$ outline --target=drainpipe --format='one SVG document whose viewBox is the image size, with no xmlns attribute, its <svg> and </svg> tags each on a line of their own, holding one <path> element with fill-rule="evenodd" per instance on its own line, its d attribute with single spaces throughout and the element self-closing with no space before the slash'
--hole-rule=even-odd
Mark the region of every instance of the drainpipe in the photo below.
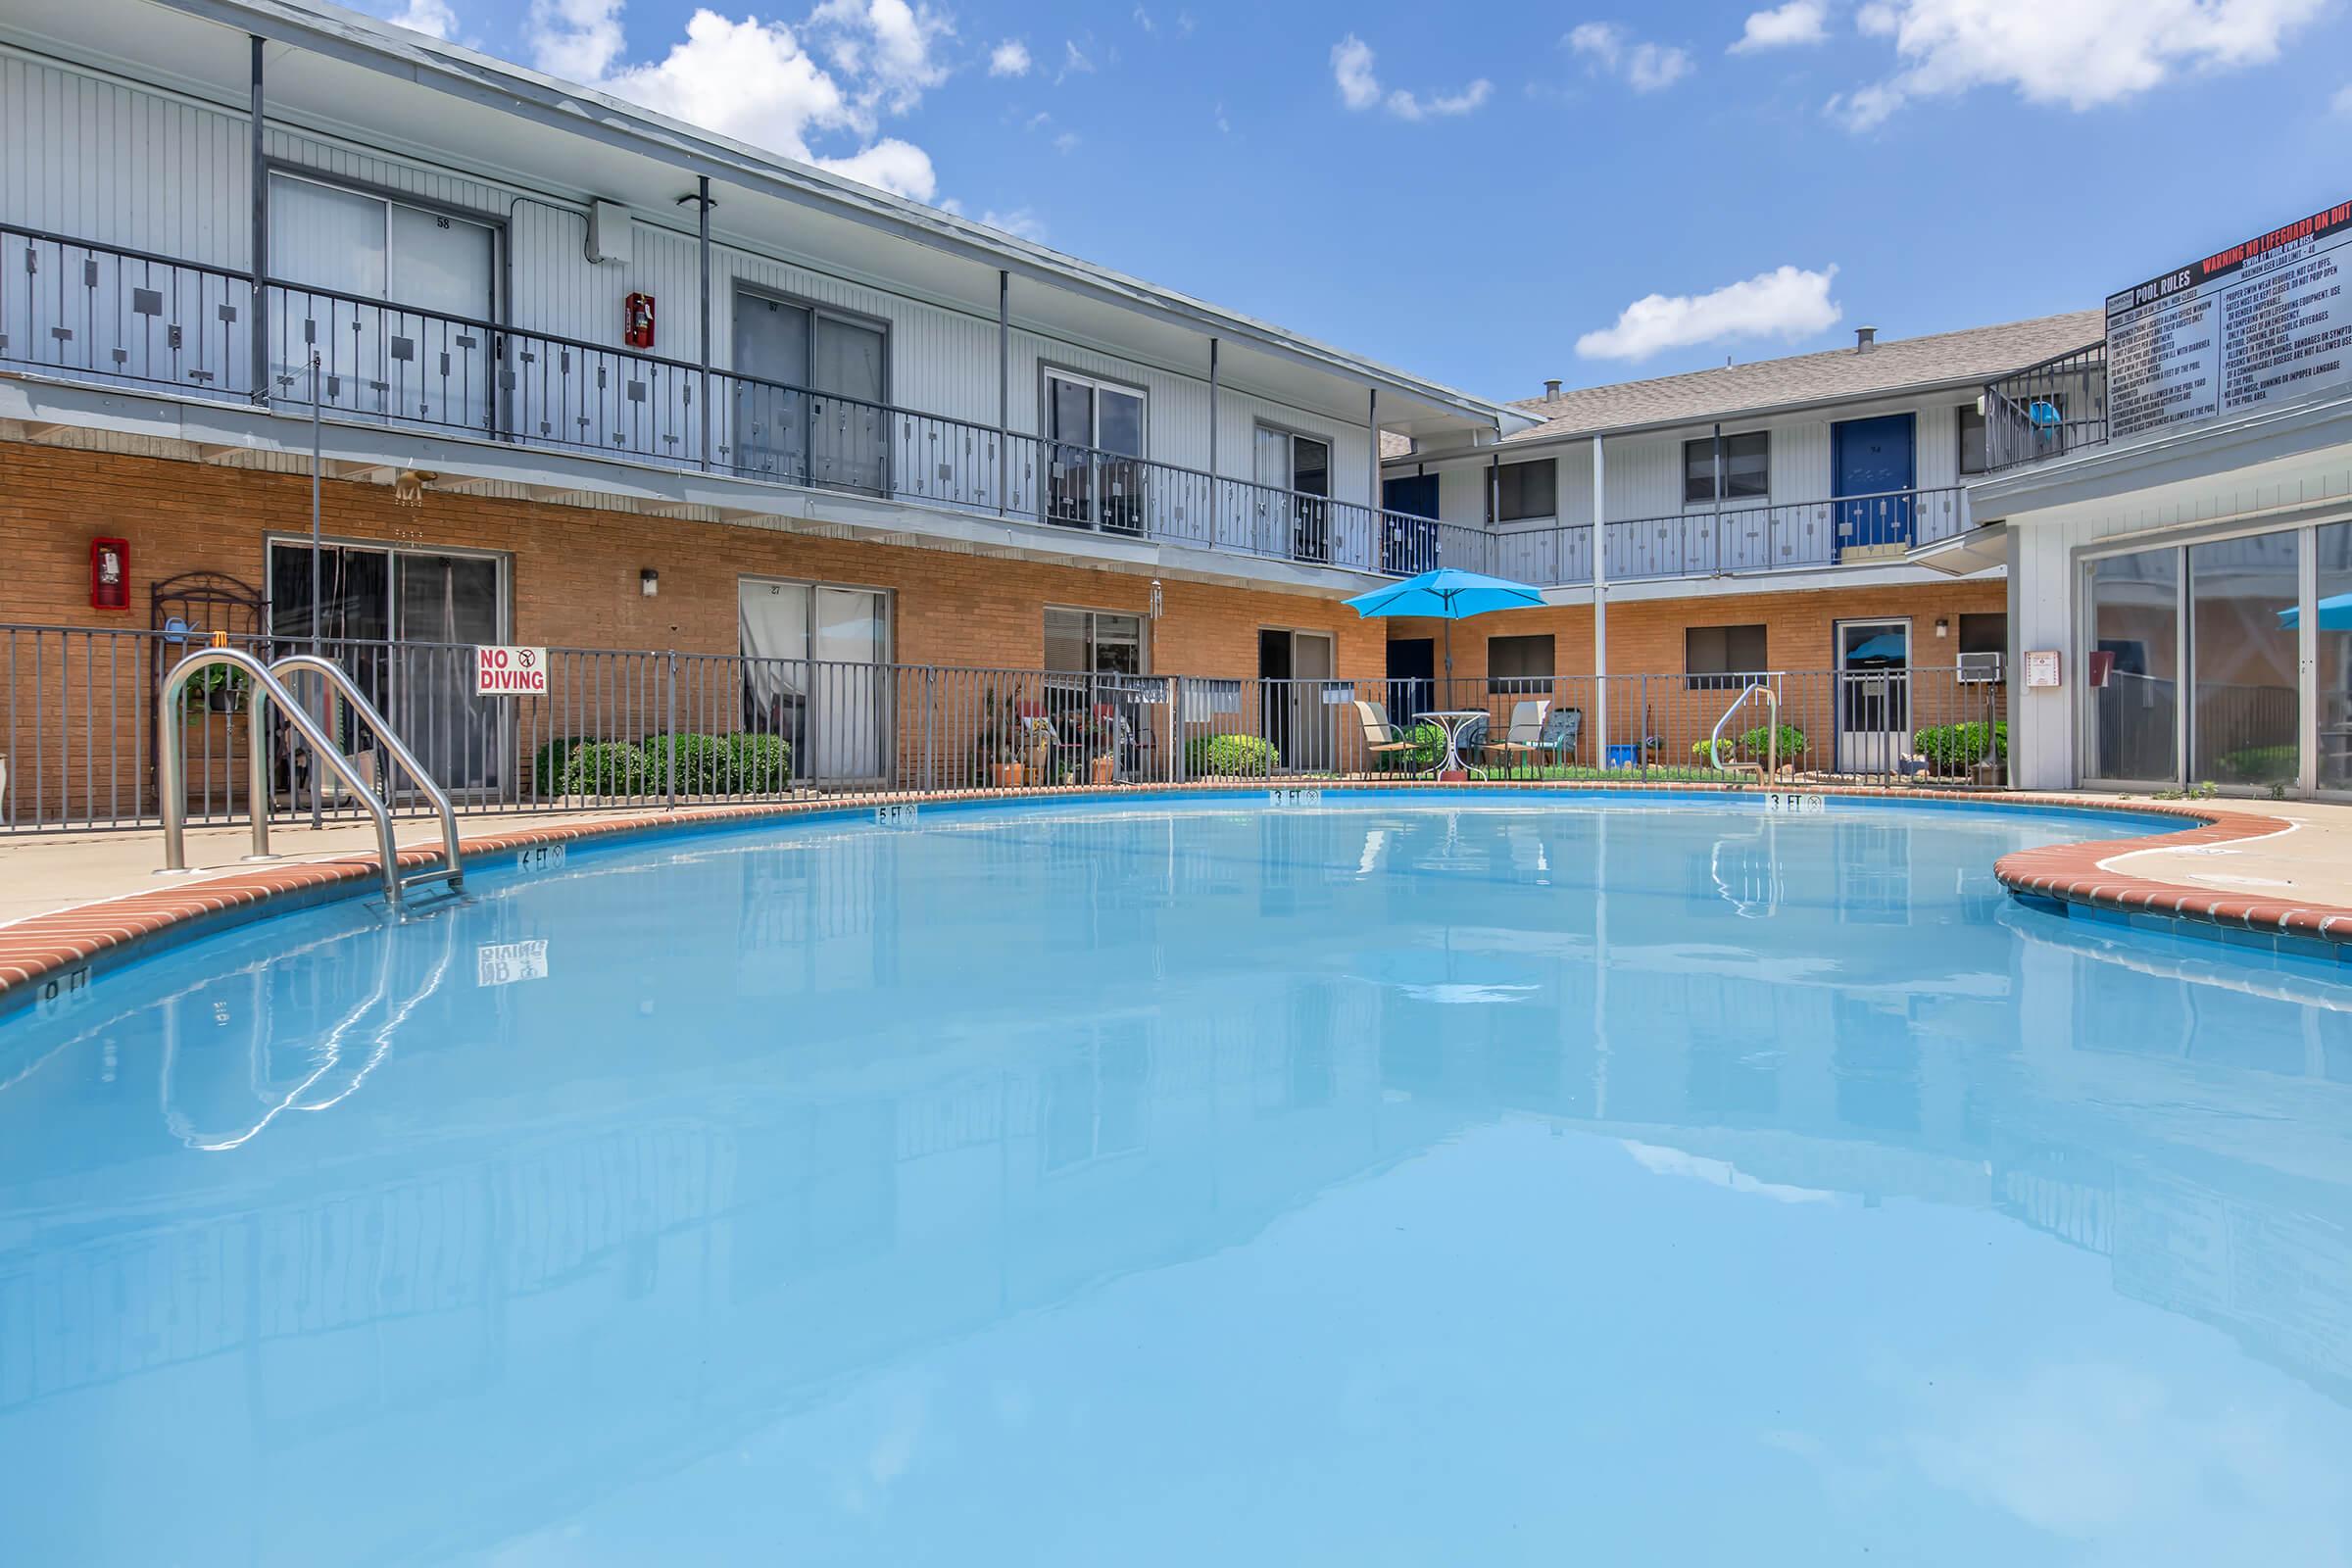
<svg viewBox="0 0 2352 1568">
<path fill-rule="evenodd" d="M 1009 347 L 1008 303 L 1009 299 L 1009 270 L 1000 270 L 998 321 L 1000 375 L 998 419 L 998 461 L 997 488 L 1000 516 L 1006 516 L 1008 510 L 1007 476 L 1008 472 Z"/>
<path fill-rule="evenodd" d="M 266 310 L 266 279 L 268 274 L 269 190 L 265 127 L 264 61 L 265 41 L 260 35 L 250 35 L 250 182 L 251 186 L 250 293 L 250 398 L 257 406 L 269 405 L 269 336 Z"/>
<path fill-rule="evenodd" d="M 711 202 L 709 176 L 698 176 L 698 201 L 699 381 L 701 466 L 707 471 L 710 466 L 710 377 L 711 348 L 710 214 Z"/>
<path fill-rule="evenodd" d="M 1221 475 L 1218 466 L 1218 409 L 1220 382 L 1220 340 L 1212 336 L 1209 343 L 1209 434 L 1208 463 L 1210 478 L 1210 531 L 1208 543 L 1212 549 L 1221 537 Z"/>
<path fill-rule="evenodd" d="M 1596 433 L 1592 439 L 1592 583 L 1593 587 L 1594 730 L 1597 760 L 1605 764 L 1608 728 L 1607 685 L 1608 667 L 1606 613 L 1607 574 L 1604 520 L 1605 463 L 1602 437 Z"/>
</svg>

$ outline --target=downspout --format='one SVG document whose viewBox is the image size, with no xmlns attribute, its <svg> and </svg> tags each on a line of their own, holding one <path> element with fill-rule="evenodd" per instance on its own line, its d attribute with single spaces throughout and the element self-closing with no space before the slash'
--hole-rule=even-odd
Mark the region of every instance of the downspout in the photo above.
<svg viewBox="0 0 2352 1568">
<path fill-rule="evenodd" d="M 1218 410 L 1220 383 L 1220 340 L 1212 336 L 1209 341 L 1208 416 L 1209 429 L 1208 462 L 1210 480 L 1210 530 L 1207 543 L 1213 549 L 1221 537 L 1221 508 L 1222 476 L 1218 465 Z"/>
<path fill-rule="evenodd" d="M 265 41 L 260 35 L 250 35 L 250 204 L 251 208 L 250 270 L 250 398 L 253 403 L 266 408 L 269 403 L 269 336 L 266 310 L 269 235 L 269 185 L 265 123 L 264 61 Z"/>
<path fill-rule="evenodd" d="M 1000 517 L 1007 514 L 1009 502 L 1007 486 L 1009 434 L 1008 429 L 1009 404 L 1009 271 L 1000 269 L 998 323 L 1000 373 L 998 420 L 998 461 L 997 488 Z"/>
<path fill-rule="evenodd" d="M 710 466 L 710 368 L 711 365 L 710 189 L 709 176 L 698 176 L 698 198 L 699 383 L 701 466 L 707 471 Z"/>
</svg>

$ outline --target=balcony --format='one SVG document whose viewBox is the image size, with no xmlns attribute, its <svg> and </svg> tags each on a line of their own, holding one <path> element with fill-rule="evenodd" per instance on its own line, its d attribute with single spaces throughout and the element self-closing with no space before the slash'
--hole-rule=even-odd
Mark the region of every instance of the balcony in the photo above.
<svg viewBox="0 0 2352 1568">
<path fill-rule="evenodd" d="M 2109 438 L 2106 348 L 2102 341 L 2044 361 L 1988 383 L 1984 393 L 1985 474 L 2102 444 Z"/>
<path fill-rule="evenodd" d="M 1611 521 L 1604 525 L 1606 577 L 1613 582 L 1687 577 L 1706 577 L 1895 562 L 1914 546 L 1936 543 L 1966 530 L 1970 519 L 1966 489 L 1954 486 Z M 1481 536 L 1487 555 L 1478 569 L 1542 585 L 1581 585 L 1593 581 L 1592 529 L 1588 523 L 1506 530 Z M 1447 564 L 1463 564 L 1456 549 Z"/>
<path fill-rule="evenodd" d="M 862 401 L 634 350 L 618 349 L 273 279 L 263 290 L 269 406 L 337 419 L 720 474 L 738 479 L 904 501 L 1123 538 L 1374 574 L 1410 575 L 1476 551 L 1484 531 L 880 403 Z M 0 224 L 0 362 L 44 372 L 246 405 L 257 401 L 251 277 L 172 258 Z"/>
</svg>

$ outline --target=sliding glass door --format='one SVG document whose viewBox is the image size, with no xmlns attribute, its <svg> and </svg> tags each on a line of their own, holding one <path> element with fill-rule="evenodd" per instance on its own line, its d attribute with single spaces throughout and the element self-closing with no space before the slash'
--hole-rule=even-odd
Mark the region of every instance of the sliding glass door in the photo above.
<svg viewBox="0 0 2352 1568">
<path fill-rule="evenodd" d="M 883 324 L 740 287 L 733 294 L 732 362 L 727 400 L 724 462 L 739 471 L 788 481 L 885 495 L 890 471 L 886 331 Z"/>
<path fill-rule="evenodd" d="M 2288 528 L 2094 558 L 2087 564 L 2083 782 L 2120 785 L 2211 783 L 2228 789 L 2352 786 L 2346 742 L 2352 735 L 2352 700 L 2346 696 L 2352 618 L 2332 597 L 2352 603 L 2352 524 L 2334 523 L 2314 529 Z M 2306 552 L 2317 567 L 2306 584 Z M 2306 640 L 2305 615 L 2318 619 Z"/>
<path fill-rule="evenodd" d="M 1062 371 L 1049 371 L 1045 382 L 1045 417 L 1049 470 L 1048 521 L 1138 534 L 1146 528 L 1141 459 L 1145 456 L 1145 393 L 1139 389 Z"/>
<path fill-rule="evenodd" d="M 793 776 L 819 782 L 866 782 L 884 779 L 889 762 L 889 599 L 873 589 L 747 578 L 739 582 L 739 638 L 744 662 L 745 729 L 784 737 L 791 746 Z"/>
</svg>

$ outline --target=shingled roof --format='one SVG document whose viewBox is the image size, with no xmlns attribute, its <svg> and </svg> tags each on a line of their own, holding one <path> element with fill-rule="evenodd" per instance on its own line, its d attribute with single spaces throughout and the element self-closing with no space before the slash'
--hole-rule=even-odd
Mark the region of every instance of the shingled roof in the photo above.
<svg viewBox="0 0 2352 1568">
<path fill-rule="evenodd" d="M 1787 407 L 1900 392 L 1943 384 L 1984 380 L 2092 343 L 2104 334 L 2103 313 L 2090 310 L 1880 343 L 1862 352 L 1851 347 L 1648 379 L 1565 391 L 1556 396 L 1514 401 L 1508 405 L 1544 422 L 1503 438 L 1513 444 L 1732 416 Z"/>
</svg>

